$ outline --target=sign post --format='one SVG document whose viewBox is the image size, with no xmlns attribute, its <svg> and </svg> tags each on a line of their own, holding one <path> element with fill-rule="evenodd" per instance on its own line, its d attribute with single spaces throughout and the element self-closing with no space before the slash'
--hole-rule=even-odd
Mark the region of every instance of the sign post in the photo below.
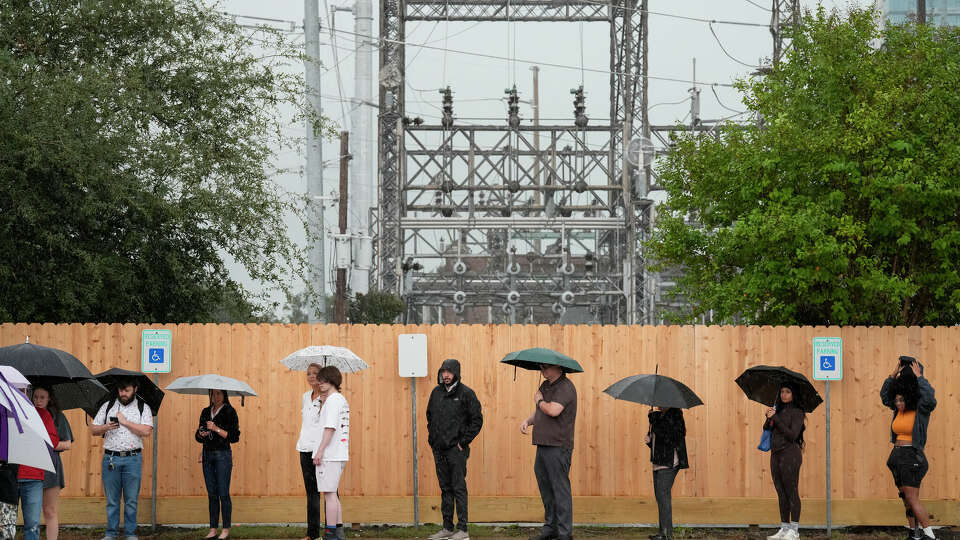
<svg viewBox="0 0 960 540">
<path fill-rule="evenodd" d="M 414 521 L 415 529 L 419 528 L 418 462 L 417 424 L 416 407 L 416 377 L 427 377 L 427 336 L 423 334 L 399 334 L 398 339 L 398 360 L 399 376 L 404 377 L 410 377 L 411 383 L 412 425 L 412 445 Z"/>
<path fill-rule="evenodd" d="M 831 485 L 830 418 L 830 381 L 837 381 L 842 380 L 842 338 L 832 338 L 818 337 L 813 339 L 813 368 L 814 380 L 825 380 L 825 401 L 826 413 L 825 417 L 826 431 L 826 525 L 828 538 L 832 533 Z"/>
<path fill-rule="evenodd" d="M 145 373 L 153 373 L 153 381 L 156 385 L 158 381 L 158 373 L 170 373 L 172 364 L 172 331 L 168 329 L 146 329 L 142 331 L 141 352 L 141 371 Z M 154 415 L 152 473 L 152 507 L 151 520 L 153 531 L 157 529 L 157 469 L 158 447 L 158 417 L 156 411 L 152 411 Z"/>
</svg>

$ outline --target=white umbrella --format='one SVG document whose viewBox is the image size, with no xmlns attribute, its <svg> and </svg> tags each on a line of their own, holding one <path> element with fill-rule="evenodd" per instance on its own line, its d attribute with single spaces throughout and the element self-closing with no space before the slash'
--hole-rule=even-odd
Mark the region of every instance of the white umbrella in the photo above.
<svg viewBox="0 0 960 540">
<path fill-rule="evenodd" d="M 326 346 L 310 346 L 292 353 L 282 360 L 283 364 L 291 370 L 306 371 L 311 362 L 324 366 L 334 366 L 344 373 L 357 372 L 369 368 L 368 364 L 346 347 Z"/>
<path fill-rule="evenodd" d="M 182 394 L 206 395 L 208 390 L 215 389 L 225 391 L 228 395 L 241 396 L 241 400 L 247 396 L 257 396 L 256 392 L 245 382 L 216 374 L 206 374 L 194 376 L 180 377 L 175 380 L 164 389 Z"/>
<path fill-rule="evenodd" d="M 0 365 L 0 374 L 5 378 L 7 382 L 15 388 L 22 390 L 28 388 L 31 384 L 17 369 L 11 366 L 4 365 Z"/>
<path fill-rule="evenodd" d="M 53 445 L 42 419 L 34 406 L 26 396 L 9 382 L 4 372 L 0 374 L 0 460 L 25 465 L 55 472 L 51 455 Z"/>
</svg>

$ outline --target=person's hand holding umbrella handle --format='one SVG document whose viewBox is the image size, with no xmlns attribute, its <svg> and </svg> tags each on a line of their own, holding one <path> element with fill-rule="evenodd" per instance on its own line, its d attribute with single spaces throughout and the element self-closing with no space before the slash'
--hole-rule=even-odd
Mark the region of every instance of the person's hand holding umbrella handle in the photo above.
<svg viewBox="0 0 960 540">
<path fill-rule="evenodd" d="M 765 414 L 766 418 L 770 419 L 775 415 L 776 411 L 777 410 L 773 407 L 769 407 L 766 412 Z"/>
</svg>

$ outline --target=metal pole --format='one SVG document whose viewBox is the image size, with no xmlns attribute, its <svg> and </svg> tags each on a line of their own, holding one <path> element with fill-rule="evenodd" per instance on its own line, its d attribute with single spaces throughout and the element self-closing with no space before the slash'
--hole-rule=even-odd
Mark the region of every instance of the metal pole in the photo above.
<svg viewBox="0 0 960 540">
<path fill-rule="evenodd" d="M 373 39 L 372 35 L 373 17 L 372 0 L 357 0 L 352 10 L 354 17 L 355 49 L 354 63 L 355 67 L 355 81 L 353 107 L 351 113 L 352 149 L 351 154 L 355 157 L 351 170 L 350 207 L 353 213 L 350 220 L 352 233 L 365 237 L 370 235 L 370 209 L 376 206 L 377 178 L 374 169 L 376 163 L 375 150 L 376 133 L 373 127 Z M 354 259 L 351 272 L 351 290 L 355 293 L 367 293 L 369 288 L 369 272 L 372 264 L 370 250 L 354 249 Z"/>
<path fill-rule="evenodd" d="M 348 173 L 349 151 L 349 132 L 343 131 L 340 138 L 339 216 L 339 226 L 341 235 L 347 234 L 347 214 L 349 177 Z M 338 267 L 336 271 L 336 320 L 338 324 L 346 323 L 345 310 L 346 286 L 346 269 Z"/>
<path fill-rule="evenodd" d="M 830 382 L 828 379 L 825 384 L 826 425 L 826 527 L 828 539 L 831 535 L 832 528 L 831 499 L 831 468 L 830 433 L 831 428 L 830 419 Z"/>
<path fill-rule="evenodd" d="M 918 24 L 926 24 L 926 0 L 917 0 L 917 20 Z"/>
<path fill-rule="evenodd" d="M 315 233 L 319 236 L 309 248 L 310 280 L 318 295 L 318 309 L 322 319 L 326 318 L 325 235 L 323 189 L 322 140 L 313 122 L 313 118 L 308 117 L 306 128 L 306 175 L 310 225 L 316 228 Z M 312 113 L 319 119 L 322 113 L 321 100 L 321 86 L 320 43 L 319 39 L 320 25 L 318 0 L 304 0 L 305 62 L 305 76 L 307 99 Z M 321 319 L 310 309 L 310 322 L 317 322 Z"/>
<path fill-rule="evenodd" d="M 411 392 L 412 414 L 412 439 L 413 485 L 414 513 L 414 524 L 416 529 L 419 529 L 419 504 L 418 485 L 417 432 L 416 409 L 416 378 L 411 376 Z"/>
<path fill-rule="evenodd" d="M 154 427 L 153 431 L 152 466 L 152 509 L 151 518 L 152 530 L 157 531 L 157 469 L 158 447 L 158 418 L 157 411 L 150 411 L 153 413 Z M 158 381 L 158 375 L 154 373 L 152 378 L 155 385 Z"/>
</svg>

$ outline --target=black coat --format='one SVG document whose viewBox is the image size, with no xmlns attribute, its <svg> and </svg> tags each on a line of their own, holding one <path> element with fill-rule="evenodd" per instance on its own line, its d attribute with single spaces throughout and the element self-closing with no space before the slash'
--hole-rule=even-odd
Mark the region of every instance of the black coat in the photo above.
<svg viewBox="0 0 960 540">
<path fill-rule="evenodd" d="M 2 502 L 16 506 L 18 503 L 18 487 L 17 478 L 19 465 L 0 461 L 0 502 Z"/>
<path fill-rule="evenodd" d="M 922 451 L 924 450 L 927 437 L 927 431 L 930 415 L 937 405 L 934 389 L 925 378 L 921 375 L 916 381 L 919 398 L 916 408 L 915 420 L 912 432 L 912 446 Z M 897 411 L 894 401 L 896 393 L 895 385 L 896 379 L 887 377 L 881 389 L 881 398 L 884 405 L 893 410 L 893 418 L 896 419 Z M 891 442 L 895 442 L 896 438 L 891 425 Z"/>
<path fill-rule="evenodd" d="M 483 422 L 481 405 L 474 391 L 463 384 L 460 378 L 460 363 L 453 358 L 444 361 L 438 373 L 438 384 L 431 393 L 426 412 L 429 444 L 434 451 L 444 451 L 459 445 L 465 450 L 481 430 Z M 440 372 L 448 370 L 454 374 L 455 387 L 449 392 L 441 379 Z"/>
<path fill-rule="evenodd" d="M 203 450 L 208 451 L 230 450 L 230 444 L 238 442 L 240 434 L 238 416 L 236 411 L 229 403 L 225 403 L 221 409 L 213 420 L 215 425 L 227 432 L 226 439 L 212 432 L 208 433 L 206 437 L 200 435 L 200 430 L 206 430 L 206 423 L 210 420 L 211 410 L 209 406 L 203 409 L 200 416 L 198 428 L 195 434 L 195 440 L 203 444 Z"/>
<path fill-rule="evenodd" d="M 667 411 L 651 411 L 648 415 L 650 426 L 651 443 L 647 443 L 651 450 L 650 462 L 657 466 L 674 467 L 674 456 L 676 452 L 678 470 L 689 468 L 685 439 L 686 431 L 682 411 L 674 408 Z"/>
<path fill-rule="evenodd" d="M 791 445 L 800 445 L 799 441 L 805 428 L 805 414 L 803 410 L 791 403 L 786 405 L 781 405 L 773 416 L 765 421 L 763 429 L 771 430 L 771 452 L 777 452 L 783 450 Z"/>
</svg>

